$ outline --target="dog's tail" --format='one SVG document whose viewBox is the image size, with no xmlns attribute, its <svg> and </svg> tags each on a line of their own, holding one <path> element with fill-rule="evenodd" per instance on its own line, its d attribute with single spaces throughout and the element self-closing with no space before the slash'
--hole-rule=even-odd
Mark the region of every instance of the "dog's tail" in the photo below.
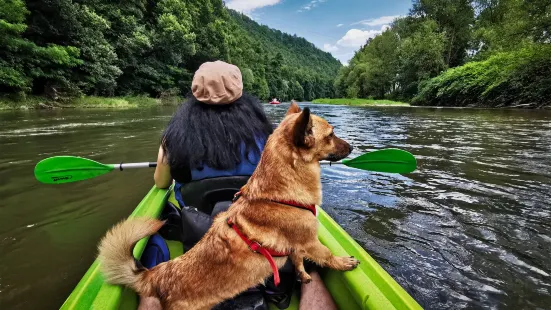
<svg viewBox="0 0 551 310">
<path fill-rule="evenodd" d="M 131 218 L 120 223 L 113 227 L 100 242 L 99 247 L 99 252 L 100 268 L 107 282 L 112 284 L 125 285 L 140 293 L 141 289 L 140 280 L 147 269 L 140 265 L 135 259 L 132 253 L 134 245 L 141 239 L 154 234 L 162 227 L 163 222 L 155 219 L 147 218 Z"/>
</svg>

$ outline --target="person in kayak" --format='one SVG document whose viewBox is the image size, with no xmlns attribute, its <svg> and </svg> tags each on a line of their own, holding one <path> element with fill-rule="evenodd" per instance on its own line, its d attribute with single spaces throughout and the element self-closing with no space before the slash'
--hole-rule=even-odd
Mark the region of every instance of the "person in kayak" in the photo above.
<svg viewBox="0 0 551 310">
<path fill-rule="evenodd" d="M 157 188 L 167 188 L 175 180 L 175 192 L 185 184 L 197 180 L 208 178 L 239 175 L 250 176 L 256 167 L 266 140 L 273 130 L 271 122 L 267 118 L 259 101 L 242 90 L 242 80 L 239 68 L 221 61 L 203 63 L 195 74 L 192 84 L 192 95 L 178 109 L 170 121 L 163 135 L 163 140 L 160 146 L 154 178 Z M 181 196 L 177 195 L 178 203 L 185 205 Z"/>
<path fill-rule="evenodd" d="M 206 232 L 212 223 L 214 216 L 228 208 L 235 193 L 244 185 L 255 169 L 267 139 L 273 130 L 272 124 L 268 119 L 259 100 L 243 91 L 242 76 L 238 67 L 221 61 L 203 63 L 195 74 L 192 83 L 192 94 L 176 111 L 163 134 L 154 175 L 155 184 L 159 188 L 168 188 L 174 182 L 175 197 L 179 205 L 183 233 L 179 236 L 187 252 Z M 311 272 L 313 282 L 302 285 L 301 309 L 337 309 L 322 280 L 316 272 Z M 282 273 L 282 286 L 291 283 L 291 292 L 296 278 L 293 270 L 286 281 Z M 279 289 L 269 284 L 274 280 L 267 282 L 267 289 L 263 292 L 274 293 Z"/>
</svg>

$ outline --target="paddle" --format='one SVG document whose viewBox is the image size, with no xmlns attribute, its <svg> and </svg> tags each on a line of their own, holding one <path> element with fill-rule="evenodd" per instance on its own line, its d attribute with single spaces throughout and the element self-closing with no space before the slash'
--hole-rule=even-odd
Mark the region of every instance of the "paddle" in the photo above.
<svg viewBox="0 0 551 310">
<path fill-rule="evenodd" d="M 73 156 L 55 156 L 40 161 L 35 167 L 35 176 L 38 181 L 48 184 L 57 184 L 73 182 L 89 179 L 108 173 L 116 169 L 122 170 L 127 169 L 151 167 L 156 167 L 157 162 L 109 164 L 104 164 L 85 158 Z M 323 161 L 319 163 L 325 165 L 343 164 L 350 167 L 365 170 L 377 172 L 400 173 L 408 173 L 416 170 L 416 161 L 414 157 L 411 153 L 397 149 L 385 149 L 366 153 L 353 159 L 336 162 Z"/>
<path fill-rule="evenodd" d="M 35 167 L 34 173 L 37 180 L 43 183 L 50 184 L 57 184 L 75 182 L 93 178 L 110 172 L 116 169 L 122 170 L 127 169 L 152 167 L 156 167 L 157 163 L 155 162 L 110 164 L 104 164 L 85 158 L 73 156 L 55 156 L 40 161 Z"/>
<path fill-rule="evenodd" d="M 369 152 L 349 160 L 344 160 L 339 162 L 321 161 L 320 164 L 325 165 L 329 165 L 342 164 L 354 168 L 368 171 L 392 173 L 409 173 L 414 171 L 417 165 L 415 157 L 410 153 L 406 151 L 398 149 L 388 148 L 390 149 L 386 149 Z"/>
</svg>

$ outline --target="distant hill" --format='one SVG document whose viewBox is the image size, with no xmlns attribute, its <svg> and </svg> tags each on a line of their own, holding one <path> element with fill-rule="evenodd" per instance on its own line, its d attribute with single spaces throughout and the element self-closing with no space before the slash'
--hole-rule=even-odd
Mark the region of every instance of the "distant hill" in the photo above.
<svg viewBox="0 0 551 310">
<path fill-rule="evenodd" d="M 251 48 L 258 54 L 262 55 L 265 61 L 260 63 L 250 62 L 244 66 L 250 66 L 253 72 L 261 74 L 265 69 L 265 77 L 270 87 L 270 96 L 310 100 L 317 98 L 334 96 L 333 81 L 342 65 L 331 54 L 318 49 L 315 45 L 303 38 L 287 34 L 275 29 L 260 25 L 243 14 L 230 10 L 230 15 L 233 21 L 238 25 L 240 32 L 244 31 L 250 40 Z M 285 82 L 290 86 L 285 92 Z"/>
</svg>

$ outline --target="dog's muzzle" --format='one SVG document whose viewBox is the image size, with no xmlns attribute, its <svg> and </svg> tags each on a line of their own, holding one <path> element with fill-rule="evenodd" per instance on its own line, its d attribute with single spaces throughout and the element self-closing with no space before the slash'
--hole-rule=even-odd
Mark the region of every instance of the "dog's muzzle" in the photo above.
<svg viewBox="0 0 551 310">
<path fill-rule="evenodd" d="M 346 157 L 347 156 L 336 156 L 335 154 L 331 154 L 329 155 L 325 158 L 322 160 L 326 160 L 334 162 L 338 161 Z"/>
<path fill-rule="evenodd" d="M 323 160 L 333 161 L 333 162 L 341 160 L 345 158 L 352 152 L 353 148 L 350 144 L 348 147 L 348 151 L 340 154 L 330 154 Z"/>
</svg>

